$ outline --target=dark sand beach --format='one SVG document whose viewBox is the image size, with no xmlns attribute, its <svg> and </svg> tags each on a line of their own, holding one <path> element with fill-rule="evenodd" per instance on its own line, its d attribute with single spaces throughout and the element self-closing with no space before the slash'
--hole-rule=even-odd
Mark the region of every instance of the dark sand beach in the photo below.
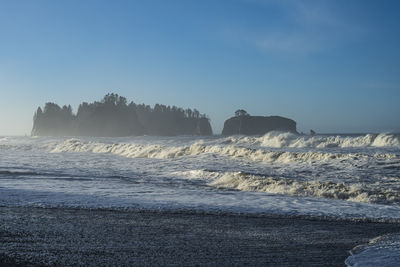
<svg viewBox="0 0 400 267">
<path fill-rule="evenodd" d="M 334 221 L 309 218 L 294 218 L 288 217 L 221 214 L 204 214 L 185 212 L 154 212 L 66 209 L 24 208 L 0 207 L 0 265 L 61 265 L 66 266 L 89 265 L 93 266 L 116 265 L 250 265 L 311 266 L 343 266 L 350 249 L 379 235 L 400 231 L 400 225 L 393 223 Z"/>
</svg>

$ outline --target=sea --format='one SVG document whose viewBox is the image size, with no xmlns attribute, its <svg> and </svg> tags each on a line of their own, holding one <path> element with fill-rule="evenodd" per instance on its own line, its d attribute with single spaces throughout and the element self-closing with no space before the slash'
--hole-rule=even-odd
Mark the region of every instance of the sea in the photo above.
<svg viewBox="0 0 400 267">
<path fill-rule="evenodd" d="M 365 220 L 387 222 L 400 222 L 400 134 L 387 133 L 375 134 L 353 134 L 301 135 L 279 132 L 271 132 L 261 136 L 159 137 L 149 136 L 114 138 L 68 137 L 18 137 L 8 136 L 0 137 L 0 206 L 13 207 L 36 207 L 133 210 L 162 210 L 249 214 L 266 214 L 294 216 L 309 216 L 335 220 Z M 390 265 L 400 262 L 400 233 L 374 238 L 370 243 L 353 249 L 352 254 L 345 260 L 348 266 L 376 263 Z"/>
</svg>

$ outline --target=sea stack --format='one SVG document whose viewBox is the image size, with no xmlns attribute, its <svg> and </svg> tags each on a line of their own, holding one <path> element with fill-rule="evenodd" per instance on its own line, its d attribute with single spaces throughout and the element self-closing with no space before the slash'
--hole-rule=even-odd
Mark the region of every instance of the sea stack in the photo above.
<svg viewBox="0 0 400 267">
<path fill-rule="evenodd" d="M 153 108 L 148 105 L 142 104 L 135 104 L 132 100 L 129 104 L 126 98 L 113 93 L 104 96 L 103 100 L 92 103 L 84 102 L 80 104 L 76 114 L 73 113 L 70 105 L 61 107 L 54 103 L 47 102 L 43 109 L 39 107 L 34 116 L 32 132 L 32 136 L 80 136 L 103 137 L 116 137 L 146 135 L 161 136 L 194 135 L 212 135 L 212 129 L 208 118 L 205 114 L 201 114 L 197 109 L 185 109 L 174 106 L 168 106 L 160 104 L 155 104 Z"/>
<path fill-rule="evenodd" d="M 246 111 L 242 110 L 235 111 L 235 116 L 230 118 L 224 122 L 224 127 L 222 133 L 224 135 L 233 135 L 237 134 L 250 135 L 262 135 L 268 132 L 273 131 L 283 131 L 288 132 L 297 133 L 296 126 L 296 122 L 291 119 L 279 116 L 250 116 Z"/>
</svg>

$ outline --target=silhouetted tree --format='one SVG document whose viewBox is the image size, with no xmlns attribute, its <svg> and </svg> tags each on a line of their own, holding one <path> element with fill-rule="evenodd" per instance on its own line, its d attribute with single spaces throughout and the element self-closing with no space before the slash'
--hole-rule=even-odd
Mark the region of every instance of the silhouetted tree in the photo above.
<svg viewBox="0 0 400 267">
<path fill-rule="evenodd" d="M 238 117 L 246 116 L 250 116 L 250 114 L 246 113 L 248 112 L 242 109 L 239 109 L 235 111 L 235 116 Z"/>
<path fill-rule="evenodd" d="M 211 128 L 208 117 L 196 110 L 186 109 L 179 108 L 175 106 L 171 107 L 156 103 L 153 109 L 148 105 L 142 104 L 136 105 L 132 100 L 128 105 L 126 98 L 113 93 L 105 95 L 100 102 L 96 101 L 92 103 L 84 102 L 80 104 L 76 115 L 73 114 L 72 109 L 70 105 L 65 105 L 61 108 L 56 104 L 50 102 L 45 104 L 44 111 L 39 107 L 35 113 L 32 135 L 74 135 L 97 136 L 122 136 L 147 134 L 152 135 L 164 135 L 197 134 L 199 135 L 212 134 Z"/>
</svg>

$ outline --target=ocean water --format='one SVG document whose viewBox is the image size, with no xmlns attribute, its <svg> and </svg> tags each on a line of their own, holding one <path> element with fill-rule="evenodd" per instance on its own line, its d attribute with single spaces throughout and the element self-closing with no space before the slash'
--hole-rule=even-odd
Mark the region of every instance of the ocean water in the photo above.
<svg viewBox="0 0 400 267">
<path fill-rule="evenodd" d="M 400 134 L 328 135 L 307 136 L 276 132 L 272 132 L 262 136 L 162 137 L 88 138 L 84 137 L 68 138 L 42 137 L 0 137 L 0 206 L 62 207 L 126 209 L 157 209 L 269 214 L 322 216 L 334 219 L 367 219 L 379 221 L 400 221 Z M 400 239 L 398 234 L 372 241 L 368 246 L 356 248 L 346 262 L 349 266 L 380 257 L 388 261 L 398 260 Z"/>
</svg>

